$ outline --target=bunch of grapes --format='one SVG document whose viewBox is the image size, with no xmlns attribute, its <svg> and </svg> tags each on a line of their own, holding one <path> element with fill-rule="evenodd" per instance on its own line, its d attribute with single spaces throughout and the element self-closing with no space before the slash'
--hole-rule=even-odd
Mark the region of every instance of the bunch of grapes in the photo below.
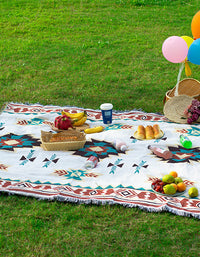
<svg viewBox="0 0 200 257">
<path fill-rule="evenodd" d="M 188 124 L 192 124 L 192 123 L 197 121 L 200 115 L 200 103 L 197 99 L 193 99 L 195 100 L 192 100 L 191 106 L 190 104 L 187 108 L 184 112 L 184 113 L 187 117 L 187 122 Z"/>
<path fill-rule="evenodd" d="M 164 194 L 164 190 L 163 189 L 164 185 L 166 185 L 166 183 L 165 183 L 160 179 L 156 179 L 158 180 L 155 180 L 152 184 L 153 189 L 157 192 Z"/>
</svg>

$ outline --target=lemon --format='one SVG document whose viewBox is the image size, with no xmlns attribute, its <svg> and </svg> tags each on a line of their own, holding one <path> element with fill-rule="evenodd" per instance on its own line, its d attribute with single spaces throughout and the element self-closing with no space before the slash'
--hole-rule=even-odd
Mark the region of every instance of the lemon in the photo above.
<svg viewBox="0 0 200 257">
<path fill-rule="evenodd" d="M 165 194 L 172 195 L 176 193 L 176 191 L 175 187 L 171 184 L 168 184 L 164 186 L 163 189 Z"/>
<path fill-rule="evenodd" d="M 175 180 L 175 179 L 172 175 L 168 174 L 169 175 L 164 175 L 162 179 L 163 182 L 169 184 L 174 182 Z"/>
<path fill-rule="evenodd" d="M 195 187 L 193 187 L 189 189 L 188 193 L 190 197 L 197 197 L 198 195 L 198 189 Z"/>
</svg>

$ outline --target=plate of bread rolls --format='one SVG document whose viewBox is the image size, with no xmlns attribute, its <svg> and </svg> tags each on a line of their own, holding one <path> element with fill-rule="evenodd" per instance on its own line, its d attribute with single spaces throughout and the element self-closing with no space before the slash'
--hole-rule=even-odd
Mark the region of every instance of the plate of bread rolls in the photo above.
<svg viewBox="0 0 200 257">
<path fill-rule="evenodd" d="M 158 124 L 154 124 L 153 126 L 149 125 L 145 127 L 143 125 L 139 125 L 137 129 L 137 131 L 135 131 L 134 136 L 136 139 L 141 140 L 148 140 L 157 139 L 161 138 L 164 134 L 162 130 L 160 128 Z"/>
</svg>

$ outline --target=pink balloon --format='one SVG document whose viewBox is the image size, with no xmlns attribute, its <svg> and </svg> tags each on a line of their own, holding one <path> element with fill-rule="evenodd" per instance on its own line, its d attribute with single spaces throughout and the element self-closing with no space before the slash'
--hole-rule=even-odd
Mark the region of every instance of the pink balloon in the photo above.
<svg viewBox="0 0 200 257">
<path fill-rule="evenodd" d="M 162 52 L 165 58 L 169 61 L 173 63 L 180 63 L 184 61 L 187 56 L 188 52 L 188 48 L 187 44 L 183 38 L 176 36 L 171 36 L 165 40 L 162 46 Z"/>
</svg>

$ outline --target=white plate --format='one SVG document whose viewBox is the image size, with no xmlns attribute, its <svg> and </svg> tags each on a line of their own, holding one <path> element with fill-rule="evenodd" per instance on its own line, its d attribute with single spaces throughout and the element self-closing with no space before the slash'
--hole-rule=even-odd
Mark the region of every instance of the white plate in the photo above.
<svg viewBox="0 0 200 257">
<path fill-rule="evenodd" d="M 156 140 L 156 139 L 156 138 L 149 139 L 139 139 L 137 136 L 137 131 L 134 132 L 134 137 L 139 140 L 143 140 L 141 141 L 146 140 Z M 164 132 L 162 130 L 161 133 L 162 131 L 162 136 L 159 138 L 157 138 L 157 140 L 158 139 L 162 138 L 164 136 Z"/>
</svg>

